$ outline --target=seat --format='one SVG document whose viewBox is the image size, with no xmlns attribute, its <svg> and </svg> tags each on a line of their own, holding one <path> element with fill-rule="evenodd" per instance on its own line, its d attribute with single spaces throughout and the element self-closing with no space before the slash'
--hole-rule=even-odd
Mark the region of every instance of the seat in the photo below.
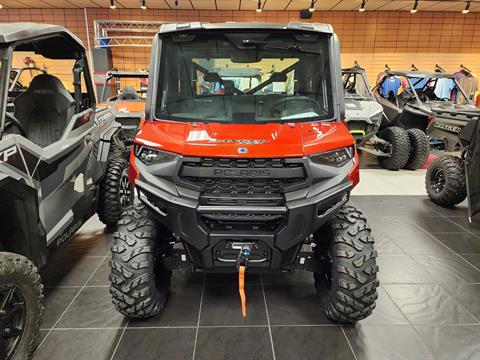
<svg viewBox="0 0 480 360">
<path fill-rule="evenodd" d="M 57 77 L 49 74 L 43 74 L 35 76 L 32 81 L 28 89 L 14 100 L 15 108 L 15 116 L 22 124 L 25 128 L 28 139 L 42 147 L 52 144 L 60 139 L 68 123 L 75 113 L 75 101 L 63 84 Z"/>
<path fill-rule="evenodd" d="M 120 100 L 138 100 L 140 99 L 136 91 L 133 87 L 129 86 L 128 86 L 124 88 L 121 94 L 120 93 L 117 99 Z"/>
</svg>

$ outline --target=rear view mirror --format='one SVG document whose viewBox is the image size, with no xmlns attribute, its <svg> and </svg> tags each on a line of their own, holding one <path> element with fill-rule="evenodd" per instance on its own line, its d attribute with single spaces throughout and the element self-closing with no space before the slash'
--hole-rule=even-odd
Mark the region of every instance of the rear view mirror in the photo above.
<svg viewBox="0 0 480 360">
<path fill-rule="evenodd" d="M 246 50 L 234 51 L 231 55 L 230 60 L 234 63 L 256 63 L 261 61 L 262 59 L 259 53 L 256 49 L 251 49 L 253 50 Z"/>
<path fill-rule="evenodd" d="M 203 80 L 206 82 L 222 82 L 222 80 L 218 73 L 214 72 L 209 72 L 205 74 Z"/>
</svg>

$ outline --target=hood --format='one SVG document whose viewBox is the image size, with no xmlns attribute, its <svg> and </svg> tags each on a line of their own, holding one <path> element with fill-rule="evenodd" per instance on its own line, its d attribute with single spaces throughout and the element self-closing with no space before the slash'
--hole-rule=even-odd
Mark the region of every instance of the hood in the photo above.
<svg viewBox="0 0 480 360">
<path fill-rule="evenodd" d="M 352 121 L 364 121 L 368 123 L 373 123 L 373 120 L 378 120 L 383 111 L 383 107 L 378 103 L 376 101 L 367 99 L 363 100 L 358 99 L 346 98 L 345 101 L 345 114 L 347 122 Z"/>
<path fill-rule="evenodd" d="M 433 102 L 424 105 L 433 112 L 438 113 L 462 114 L 467 115 L 476 115 L 480 114 L 480 109 L 471 104 L 455 104 L 451 102 Z"/>
<path fill-rule="evenodd" d="M 241 157 L 248 158 L 299 157 L 353 145 L 354 141 L 344 123 L 332 122 L 328 123 L 324 122 L 294 123 L 242 124 L 196 123 L 156 121 L 150 121 L 145 123 L 135 139 L 136 143 L 188 156 L 211 157 Z"/>
</svg>

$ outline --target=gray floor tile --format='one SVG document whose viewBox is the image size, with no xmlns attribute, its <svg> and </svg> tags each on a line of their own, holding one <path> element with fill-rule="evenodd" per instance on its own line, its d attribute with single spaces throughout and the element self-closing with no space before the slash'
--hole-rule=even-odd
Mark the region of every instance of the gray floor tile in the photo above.
<svg viewBox="0 0 480 360">
<path fill-rule="evenodd" d="M 110 262 L 110 258 L 107 258 L 100 266 L 95 272 L 92 277 L 87 283 L 86 285 L 89 286 L 109 286 L 110 282 L 109 278 L 111 270 Z"/>
<path fill-rule="evenodd" d="M 234 286 L 238 284 L 238 273 L 219 274 L 215 273 L 205 274 L 205 283 L 208 285 L 219 285 Z M 261 284 L 261 274 L 246 274 L 245 281 L 245 285 L 257 285 Z"/>
<path fill-rule="evenodd" d="M 421 218 L 417 218 L 414 222 L 418 225 L 423 229 L 431 233 L 456 233 L 464 231 L 464 229 L 452 221 L 447 218 L 443 217 L 434 217 L 432 218 L 425 217 Z"/>
<path fill-rule="evenodd" d="M 420 334 L 423 340 L 429 347 L 434 354 L 437 360 L 473 360 L 480 359 L 480 326 L 464 325 L 456 325 L 454 326 L 439 326 L 435 327 L 427 326 L 417 326 L 415 327 Z"/>
<path fill-rule="evenodd" d="M 419 337 L 414 328 L 410 326 L 369 326 L 357 325 L 357 327 L 345 327 L 345 331 L 351 345 L 356 356 L 357 360 L 383 360 L 387 359 L 418 360 L 433 360 L 434 358 L 427 346 Z"/>
<path fill-rule="evenodd" d="M 313 284 L 310 286 L 265 286 L 266 297 L 270 321 L 272 325 L 312 325 L 333 324 L 325 316 L 322 310 L 321 303 L 319 298 L 315 291 Z"/>
<path fill-rule="evenodd" d="M 463 216 L 451 217 L 449 219 L 465 229 L 475 234 L 480 234 L 480 219 L 476 216 L 471 223 L 470 223 L 467 215 Z"/>
<path fill-rule="evenodd" d="M 283 326 L 278 327 L 274 326 L 272 329 L 272 334 L 275 351 L 275 356 L 277 360 L 289 360 L 293 359 L 312 360 L 354 360 L 354 356 L 342 331 L 341 326 L 305 326 L 301 327 L 293 326 Z"/>
<path fill-rule="evenodd" d="M 173 329 L 127 329 L 124 334 L 120 342 L 117 350 L 113 359 L 116 360 L 130 360 L 134 359 L 143 360 L 191 360 L 194 346 L 196 329 L 175 328 Z"/>
<path fill-rule="evenodd" d="M 390 235 L 392 239 L 406 254 L 413 255 L 419 254 L 420 255 L 440 255 L 450 252 L 441 242 L 436 239 L 430 234 L 419 228 L 412 232 L 404 232 Z"/>
<path fill-rule="evenodd" d="M 103 257 L 95 257 L 87 256 L 81 257 L 61 256 L 61 254 L 54 254 L 49 260 L 46 266 L 42 269 L 41 274 L 44 285 L 48 287 L 61 286 L 83 286 L 103 260 Z"/>
<path fill-rule="evenodd" d="M 274 274 L 268 273 L 262 275 L 264 285 L 300 285 L 313 286 L 314 282 L 313 275 L 311 272 L 299 270 L 297 270 L 293 273 L 272 273 Z"/>
<path fill-rule="evenodd" d="M 41 328 L 48 329 L 52 327 L 60 317 L 65 310 L 80 290 L 80 288 L 47 288 L 45 291 L 45 310 L 41 325 Z"/>
<path fill-rule="evenodd" d="M 436 255 L 412 255 L 411 258 L 417 263 L 421 265 L 434 280 L 435 283 L 480 283 L 480 271 L 472 266 L 457 255 L 451 253 L 447 253 L 440 256 Z"/>
<path fill-rule="evenodd" d="M 395 242 L 391 237 L 391 236 L 385 234 L 384 236 L 383 234 L 376 237 L 374 237 L 375 241 L 375 248 L 377 251 L 379 255 L 404 255 L 406 254 Z"/>
<path fill-rule="evenodd" d="M 61 318 L 56 328 L 93 328 L 116 327 L 124 326 L 126 322 L 125 318 L 113 306 L 108 288 L 84 288 L 65 314 Z"/>
<path fill-rule="evenodd" d="M 446 284 L 442 286 L 456 299 L 471 313 L 480 321 L 480 284 Z"/>
<path fill-rule="evenodd" d="M 200 326 L 222 326 L 227 325 L 231 326 L 244 325 L 267 325 L 267 319 L 263 294 L 261 286 L 245 286 L 247 306 L 247 315 L 244 319 L 241 312 L 241 304 L 238 291 L 238 287 L 230 286 L 206 286 L 204 292 L 200 321 Z"/>
<path fill-rule="evenodd" d="M 385 285 L 385 289 L 408 319 L 412 325 L 433 325 L 456 324 L 479 324 L 478 320 L 458 301 L 447 292 L 444 288 L 439 285 L 429 285 L 424 284 L 420 285 Z"/>
<path fill-rule="evenodd" d="M 467 263 L 469 263 L 480 271 L 480 255 L 462 255 L 462 259 L 463 258 L 469 262 Z"/>
<path fill-rule="evenodd" d="M 165 308 L 161 313 L 151 318 L 143 320 L 137 319 L 130 320 L 128 327 L 147 327 L 180 326 L 196 326 L 198 321 L 198 314 L 200 305 L 200 301 L 202 289 L 201 285 L 179 285 L 171 287 L 168 301 Z"/>
<path fill-rule="evenodd" d="M 436 238 L 444 244 L 454 251 L 459 254 L 480 254 L 480 238 L 470 233 L 466 232 L 460 232 L 462 233 L 446 234 L 434 234 L 435 238 Z"/>
<path fill-rule="evenodd" d="M 78 233 L 61 248 L 60 251 L 64 256 L 106 256 L 109 252 L 113 241 L 112 234 L 106 233 L 104 228 L 103 228 L 92 231 L 84 230 Z"/>
<path fill-rule="evenodd" d="M 229 359 L 269 360 L 273 359 L 271 343 L 268 328 L 266 327 L 256 327 L 252 328 L 199 328 L 196 350 L 196 360 Z"/>
<path fill-rule="evenodd" d="M 393 283 L 404 284 L 435 283 L 434 279 L 425 268 L 424 266 L 414 261 L 410 256 L 404 255 L 385 255 L 377 257 L 377 264 L 379 267 L 379 271 L 378 276 L 382 284 L 388 284 Z"/>
<path fill-rule="evenodd" d="M 37 351 L 34 360 L 106 360 L 110 358 L 120 337 L 122 330 L 107 329 L 95 330 L 90 329 L 88 330 L 55 330 L 50 333 L 43 344 Z"/>
</svg>

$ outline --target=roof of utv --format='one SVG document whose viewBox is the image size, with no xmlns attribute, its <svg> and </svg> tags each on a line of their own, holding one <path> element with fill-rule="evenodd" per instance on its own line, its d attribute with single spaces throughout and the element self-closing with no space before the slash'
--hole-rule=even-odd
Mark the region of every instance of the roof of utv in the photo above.
<svg viewBox="0 0 480 360">
<path fill-rule="evenodd" d="M 57 59 L 65 59 L 80 58 L 85 51 L 83 44 L 79 38 L 64 27 L 56 25 L 32 23 L 5 23 L 0 25 L 0 45 L 9 45 L 19 43 L 16 48 L 18 51 L 33 51 L 48 58 Z"/>
<path fill-rule="evenodd" d="M 393 76 L 402 76 L 410 78 L 454 78 L 453 74 L 444 73 L 440 72 L 433 72 L 413 71 L 387 71 L 384 73 L 388 76 L 392 75 Z"/>
<path fill-rule="evenodd" d="M 217 23 L 211 23 L 191 22 L 189 23 L 177 23 L 163 24 L 159 30 L 159 34 L 180 32 L 202 30 L 265 30 L 271 29 L 274 30 L 293 30 L 317 32 L 329 34 L 333 34 L 334 32 L 332 26 L 328 24 L 313 23 L 290 22 L 287 24 L 265 23 L 261 22 L 239 22 Z"/>
</svg>

